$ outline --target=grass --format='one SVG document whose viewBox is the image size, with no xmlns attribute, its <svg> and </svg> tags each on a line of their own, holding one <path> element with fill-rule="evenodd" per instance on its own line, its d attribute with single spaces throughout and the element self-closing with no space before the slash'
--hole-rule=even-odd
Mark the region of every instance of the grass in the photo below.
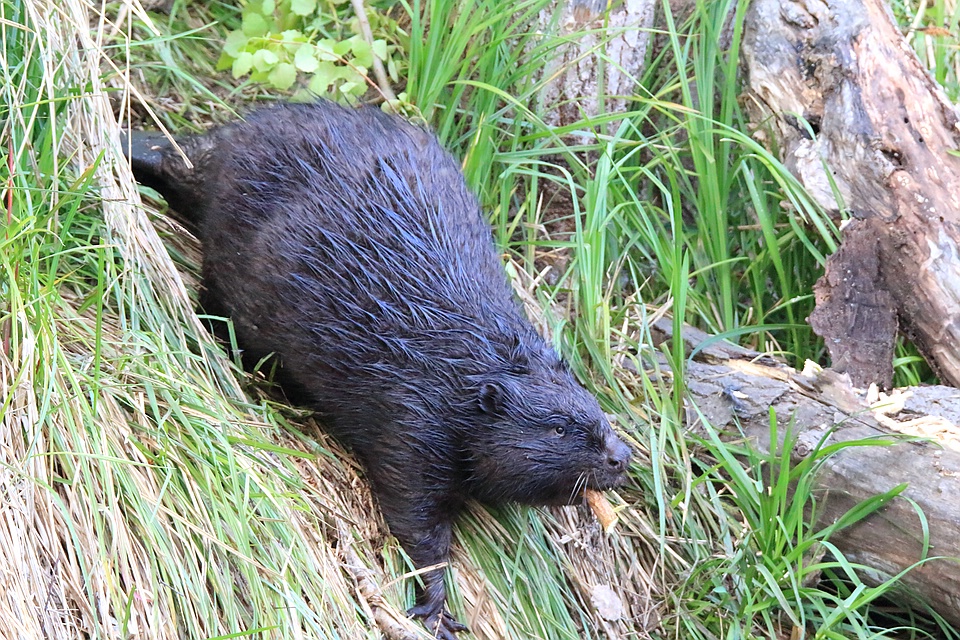
<svg viewBox="0 0 960 640">
<path fill-rule="evenodd" d="M 942 86 L 951 100 L 956 103 L 960 97 L 960 6 L 953 0 L 918 1 L 908 0 L 892 2 L 892 8 L 897 19 L 904 31 L 908 42 L 912 45 L 922 64 L 929 70 L 936 81 Z"/>
<path fill-rule="evenodd" d="M 18 637 L 375 638 L 374 608 L 399 616 L 412 599 L 409 565 L 382 525 L 355 463 L 299 411 L 274 405 L 214 344 L 192 310 L 197 250 L 170 221 L 143 208 L 119 147 L 114 111 L 131 124 L 157 120 L 175 131 L 229 118 L 233 107 L 270 92 L 213 73 L 219 39 L 238 13 L 229 3 L 175 3 L 169 18 L 151 14 L 152 26 L 111 4 L 102 17 L 78 0 L 1 0 L 3 144 L 7 161 L 0 301 L 2 408 L 0 483 L 4 491 L 0 562 L 11 578 L 0 604 L 0 625 Z M 604 536 L 581 509 L 473 509 L 458 527 L 451 607 L 482 638 L 601 638 L 609 627 L 624 637 L 722 638 L 811 637 L 885 637 L 893 633 L 874 622 L 873 604 L 890 586 L 867 588 L 814 522 L 810 481 L 829 448 L 797 467 L 780 451 L 766 456 L 726 444 L 710 429 L 700 441 L 685 432 L 681 344 L 665 353 L 677 375 L 668 389 L 645 372 L 653 358 L 647 316 L 661 312 L 793 360 L 822 359 L 822 350 L 805 325 L 819 266 L 836 245 L 837 232 L 774 157 L 750 138 L 737 102 L 737 49 L 743 14 L 735 12 L 730 45 L 720 49 L 717 27 L 734 2 L 699 2 L 685 23 L 667 19 L 661 47 L 625 112 L 549 128 L 537 100 L 545 83 L 542 60 L 565 45 L 529 28 L 545 2 L 477 0 L 468 12 L 441 0 L 409 2 L 407 99 L 463 162 L 464 175 L 483 200 L 527 306 L 638 450 L 632 485 L 614 495 L 622 521 L 617 535 Z M 600 585 L 620 593 L 627 612 L 620 621 L 599 622 L 590 603 Z M 954 630 L 907 621 L 898 637 L 957 637 Z M 544 198 L 572 192 L 561 234 Z M 902 375 L 923 376 L 909 356 L 902 357 Z M 861 506 L 860 516 L 883 504 L 883 495 Z M 363 590 L 366 575 L 382 592 Z"/>
</svg>

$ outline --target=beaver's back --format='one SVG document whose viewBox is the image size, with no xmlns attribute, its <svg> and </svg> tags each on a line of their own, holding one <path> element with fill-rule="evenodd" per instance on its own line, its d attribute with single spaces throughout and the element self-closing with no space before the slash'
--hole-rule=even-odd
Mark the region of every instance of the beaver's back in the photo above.
<svg viewBox="0 0 960 640">
<path fill-rule="evenodd" d="M 425 385 L 435 386 L 438 367 L 465 373 L 494 367 L 496 345 L 530 330 L 511 294 L 479 205 L 467 189 L 456 162 L 427 132 L 373 108 L 354 110 L 322 103 L 271 107 L 221 131 L 217 154 L 218 171 L 207 179 L 206 208 L 199 231 L 205 247 L 204 280 L 234 322 L 239 342 L 259 355 L 279 353 L 296 378 L 309 374 L 319 388 L 337 388 L 344 384 L 362 385 L 367 376 L 381 388 L 395 378 L 422 377 Z"/>
</svg>

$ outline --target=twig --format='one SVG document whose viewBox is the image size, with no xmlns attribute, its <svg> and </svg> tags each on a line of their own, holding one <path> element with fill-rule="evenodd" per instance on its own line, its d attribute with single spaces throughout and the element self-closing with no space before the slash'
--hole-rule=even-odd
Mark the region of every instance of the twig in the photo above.
<svg viewBox="0 0 960 640">
<path fill-rule="evenodd" d="M 351 536 L 345 522 L 339 520 L 338 525 L 339 544 L 338 548 L 342 555 L 344 567 L 356 583 L 356 597 L 365 611 L 374 621 L 386 640 L 418 640 L 424 636 L 411 621 L 384 601 L 381 589 L 373 577 L 370 569 L 366 568 L 351 544 Z"/>
<path fill-rule="evenodd" d="M 373 70 L 379 87 L 384 97 L 388 101 L 396 100 L 396 96 L 391 86 L 382 62 L 374 52 L 373 57 Z M 367 17 L 363 0 L 350 0 L 358 20 L 362 35 L 369 45 L 373 47 L 373 34 Z"/>
</svg>

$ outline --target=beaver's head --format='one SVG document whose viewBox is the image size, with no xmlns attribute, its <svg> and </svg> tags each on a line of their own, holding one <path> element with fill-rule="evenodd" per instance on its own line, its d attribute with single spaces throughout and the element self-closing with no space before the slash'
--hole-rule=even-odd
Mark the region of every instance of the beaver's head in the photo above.
<svg viewBox="0 0 960 640">
<path fill-rule="evenodd" d="M 493 503 L 513 501 L 529 504 L 567 504 L 577 500 L 585 488 L 604 490 L 624 483 L 631 452 L 629 447 L 614 433 L 595 398 L 580 385 L 550 347 L 538 337 L 515 349 L 510 366 L 479 377 L 473 386 L 478 416 L 472 429 L 462 437 L 469 469 L 468 486 L 472 496 L 482 501 Z"/>
</svg>

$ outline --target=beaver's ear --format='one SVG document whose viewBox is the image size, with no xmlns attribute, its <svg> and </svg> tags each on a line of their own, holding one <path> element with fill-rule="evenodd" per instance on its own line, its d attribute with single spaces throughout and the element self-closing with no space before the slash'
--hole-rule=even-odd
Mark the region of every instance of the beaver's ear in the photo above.
<svg viewBox="0 0 960 640">
<path fill-rule="evenodd" d="M 510 344 L 509 361 L 511 368 L 514 372 L 521 374 L 525 374 L 530 372 L 530 356 L 527 345 L 526 345 L 518 332 L 514 332 L 511 338 Z"/>
<path fill-rule="evenodd" d="M 530 359 L 529 348 L 519 333 L 515 331 L 511 331 L 510 333 L 502 336 L 493 343 L 498 357 L 502 360 L 502 366 L 508 371 L 514 374 L 521 375 L 530 373 Z"/>
<path fill-rule="evenodd" d="M 480 386 L 479 393 L 479 406 L 484 413 L 491 414 L 497 414 L 502 412 L 505 396 L 505 391 L 501 385 L 493 382 L 485 382 Z"/>
</svg>

